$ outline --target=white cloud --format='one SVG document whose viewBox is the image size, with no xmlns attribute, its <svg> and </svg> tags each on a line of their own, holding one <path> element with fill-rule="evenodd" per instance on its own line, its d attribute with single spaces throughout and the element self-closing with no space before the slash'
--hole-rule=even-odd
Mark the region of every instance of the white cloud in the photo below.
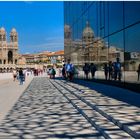
<svg viewBox="0 0 140 140">
<path fill-rule="evenodd" d="M 25 0 L 24 2 L 27 4 L 32 4 L 34 2 L 32 1 Z"/>
</svg>

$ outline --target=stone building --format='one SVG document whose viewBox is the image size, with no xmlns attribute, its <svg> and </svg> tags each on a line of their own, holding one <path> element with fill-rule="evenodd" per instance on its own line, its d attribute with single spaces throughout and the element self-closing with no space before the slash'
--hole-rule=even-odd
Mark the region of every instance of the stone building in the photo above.
<svg viewBox="0 0 140 140">
<path fill-rule="evenodd" d="M 35 64 L 40 64 L 45 65 L 43 64 L 48 65 L 53 64 L 53 63 L 57 65 L 62 65 L 62 63 L 64 59 L 64 50 L 62 50 L 54 52 L 46 51 L 34 54 L 22 54 L 19 58 L 20 63 L 19 65 L 27 64 L 25 65 L 28 66 L 28 67 Z"/>
<path fill-rule="evenodd" d="M 18 52 L 18 34 L 15 28 L 12 29 L 10 33 L 10 42 L 7 42 L 7 38 L 5 29 L 3 27 L 1 28 L 0 29 L 0 71 L 9 71 L 11 69 L 15 68 L 17 63 L 18 63 L 18 55 L 19 57 Z"/>
<path fill-rule="evenodd" d="M 82 36 L 81 39 L 77 40 L 72 40 L 71 37 L 72 32 L 70 27 L 69 25 L 65 25 L 64 30 L 64 35 L 65 39 L 64 46 L 64 55 L 66 60 L 69 59 L 71 59 L 71 61 L 74 65 L 83 66 L 85 62 L 90 63 L 94 63 L 100 67 L 100 64 L 102 67 L 103 63 L 110 61 L 115 61 L 116 59 L 116 57 L 120 57 L 120 59 L 123 63 L 124 59 L 123 50 L 113 46 L 108 47 L 103 39 L 95 36 L 94 32 L 90 26 L 89 21 L 88 23 L 87 21 L 86 26 L 83 30 Z"/>
</svg>

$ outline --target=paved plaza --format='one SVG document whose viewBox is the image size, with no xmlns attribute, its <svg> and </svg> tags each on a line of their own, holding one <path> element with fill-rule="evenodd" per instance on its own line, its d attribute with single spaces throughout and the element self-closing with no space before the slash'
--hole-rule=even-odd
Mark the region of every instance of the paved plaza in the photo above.
<svg viewBox="0 0 140 140">
<path fill-rule="evenodd" d="M 19 82 L 17 79 L 14 83 L 13 78 L 13 77 L 12 73 L 0 73 L 0 123 L 3 118 L 4 118 L 7 113 L 15 103 L 22 94 L 29 84 L 33 78 L 33 76 L 30 76 L 26 78 L 26 82 L 21 86 L 20 84 L 19 86 Z"/>
<path fill-rule="evenodd" d="M 9 139 L 13 138 L 17 139 L 18 138 L 48 138 L 71 139 L 94 139 L 101 138 L 99 139 L 110 138 L 120 139 L 140 138 L 140 103 L 138 102 L 140 98 L 140 94 L 127 90 L 115 87 L 105 85 L 101 84 L 93 83 L 80 80 L 75 80 L 74 82 L 70 82 L 60 79 L 62 78 L 50 79 L 44 75 L 43 77 L 39 77 L 29 78 L 27 83 L 22 87 L 22 91 L 17 98 L 13 102 L 8 112 L 7 108 L 7 115 L 1 119 L 0 128 L 0 138 L 5 138 Z M 18 85 L 14 85 L 17 90 L 21 87 Z M 19 93 L 15 90 L 16 95 Z"/>
</svg>

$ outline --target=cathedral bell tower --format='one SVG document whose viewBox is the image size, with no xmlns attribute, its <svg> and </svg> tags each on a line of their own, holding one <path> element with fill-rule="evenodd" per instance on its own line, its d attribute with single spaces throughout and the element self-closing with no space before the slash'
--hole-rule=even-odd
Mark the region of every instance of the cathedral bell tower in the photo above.
<svg viewBox="0 0 140 140">
<path fill-rule="evenodd" d="M 15 44 L 18 43 L 18 35 L 15 28 L 14 27 L 11 31 L 10 36 L 10 42 L 15 43 Z"/>
<path fill-rule="evenodd" d="M 6 32 L 4 28 L 5 27 L 1 27 L 0 30 L 0 64 L 6 64 L 7 63 L 6 58 L 6 50 L 7 46 L 6 37 Z"/>
<path fill-rule="evenodd" d="M 8 60 L 8 64 L 17 64 L 18 56 L 18 35 L 15 28 L 13 28 L 10 33 L 10 44 L 8 46 L 8 54 L 7 52 Z"/>
<path fill-rule="evenodd" d="M 6 42 L 6 33 L 4 28 L 2 28 L 4 27 L 0 28 L 0 42 Z"/>
</svg>

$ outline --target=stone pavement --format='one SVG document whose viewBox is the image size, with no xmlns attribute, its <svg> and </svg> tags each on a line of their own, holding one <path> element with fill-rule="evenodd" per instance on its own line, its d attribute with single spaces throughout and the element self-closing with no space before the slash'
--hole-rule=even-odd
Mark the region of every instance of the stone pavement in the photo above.
<svg viewBox="0 0 140 140">
<path fill-rule="evenodd" d="M 75 80 L 75 83 L 70 83 L 63 81 L 63 85 L 62 82 L 58 81 L 57 80 L 57 84 L 59 83 L 61 87 L 63 86 L 66 88 L 70 89 L 71 92 L 72 90 L 75 96 L 76 96 L 91 107 L 98 112 L 103 116 L 107 118 L 118 126 L 125 131 L 135 138 L 140 138 L 140 101 L 139 103 L 140 98 L 140 94 L 124 89 L 107 85 L 100 84 L 96 83 L 89 82 L 81 80 Z"/>
<path fill-rule="evenodd" d="M 12 74 L 8 74 L 10 73 L 6 74 L 8 75 L 2 74 L 5 75 L 5 80 L 3 75 L 3 78 L 1 75 L 0 80 L 0 123 L 1 121 L 5 116 L 7 113 L 15 103 L 22 94 L 23 92 L 27 87 L 33 78 L 34 77 L 30 76 L 26 78 L 26 82 L 22 85 L 19 85 L 19 82 L 17 81 L 14 82 L 12 78 Z"/>
<path fill-rule="evenodd" d="M 46 79 L 48 78 L 34 78 L 29 87 L 23 94 L 13 108 L 6 117 L 3 121 L 0 127 L 0 138 L 53 138 L 57 137 L 58 138 L 103 138 L 103 136 L 98 131 L 91 127 L 91 126 L 84 117 L 80 114 L 78 112 L 69 102 L 63 95 L 59 93 L 57 89 L 53 87 L 53 85 Z"/>
<path fill-rule="evenodd" d="M 139 107 L 133 106 L 121 101 L 112 98 L 104 95 L 95 90 L 87 87 L 93 83 L 89 83 L 78 81 L 75 83 L 67 82 L 61 79 L 51 80 L 45 77 L 35 77 L 32 81 L 28 88 L 24 91 L 14 106 L 3 120 L 0 125 L 0 138 L 38 138 L 57 138 L 72 139 L 70 138 L 79 139 L 116 138 L 116 139 L 139 138 L 140 123 L 140 119 L 138 115 L 140 111 Z"/>
</svg>

